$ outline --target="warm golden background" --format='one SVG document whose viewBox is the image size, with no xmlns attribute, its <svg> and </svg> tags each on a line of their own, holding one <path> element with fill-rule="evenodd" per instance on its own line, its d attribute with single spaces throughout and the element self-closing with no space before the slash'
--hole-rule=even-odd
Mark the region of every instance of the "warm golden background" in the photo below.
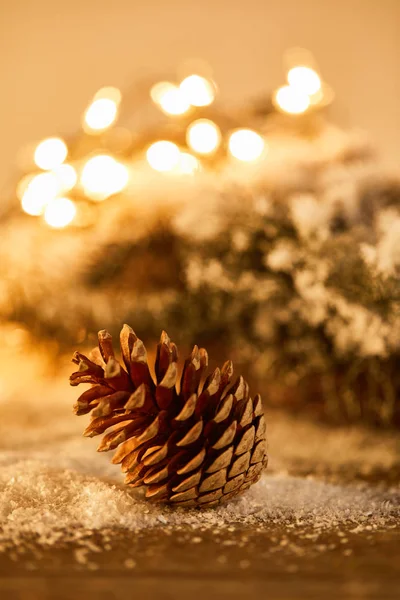
<svg viewBox="0 0 400 600">
<path fill-rule="evenodd" d="M 163 75 L 172 71 L 187 57 L 203 58 L 213 66 L 222 100 L 233 102 L 248 98 L 251 94 L 274 89 L 283 82 L 282 54 L 290 46 L 304 46 L 314 53 L 324 77 L 335 90 L 336 100 L 331 110 L 334 121 L 345 127 L 358 127 L 367 130 L 388 159 L 396 164 L 400 156 L 400 113 L 398 100 L 400 93 L 400 2 L 396 0 L 202 0 L 139 1 L 135 0 L 75 0 L 56 2 L 48 0 L 2 2 L 0 29 L 1 113 L 0 186 L 10 179 L 18 150 L 25 144 L 56 133 L 65 134 L 74 131 L 80 121 L 82 110 L 95 91 L 103 85 L 112 84 L 124 90 L 132 82 L 145 74 Z"/>
<path fill-rule="evenodd" d="M 361 600 L 398 597 L 400 555 L 400 136 L 400 0 L 0 0 L 0 415 L 0 597 L 28 600 L 128 598 L 173 599 L 311 598 Z M 179 346 L 179 371 L 195 342 L 210 352 L 210 370 L 232 358 L 238 383 L 221 402 L 227 411 L 221 419 L 220 371 L 199 388 L 196 373 L 206 355 L 195 348 L 185 368 L 184 384 L 173 390 L 176 350 L 162 334 L 162 368 L 171 362 L 151 402 L 146 370 L 137 362 L 129 375 L 119 376 L 106 333 L 100 333 L 106 372 L 78 353 L 71 364 L 73 349 L 89 354 L 99 329 L 108 328 L 116 341 L 124 321 L 145 341 L 152 370 L 161 329 Z M 161 113 L 162 104 L 149 100 L 150 83 L 182 80 L 180 65 L 192 57 L 209 63 L 219 90 L 214 106 L 197 108 L 198 95 L 187 113 L 176 118 Z M 272 107 L 271 96 L 285 81 L 284 53 L 295 46 L 312 51 L 323 82 L 321 100 L 299 115 L 284 114 Z M 123 97 L 118 123 L 98 130 L 82 126 L 82 115 L 102 86 L 117 86 Z M 196 119 L 205 116 L 213 120 L 215 145 L 205 157 L 191 135 Z M 122 474 L 107 452 L 94 452 L 105 429 L 109 429 L 101 448 L 126 452 L 128 473 Z M 125 354 L 142 361 L 144 347 L 124 328 Z M 38 142 L 56 134 L 65 140 L 60 161 L 46 143 L 35 153 Z M 88 393 L 68 385 L 68 376 L 79 367 L 71 379 L 102 382 Z M 148 496 L 180 505 L 180 510 L 147 502 L 131 485 L 145 487 Z M 256 391 L 261 393 L 266 416 L 269 462 L 265 473 L 263 417 Z M 236 127 L 252 127 L 248 141 L 231 144 Z M 135 82 L 148 79 L 141 108 L 137 111 Z M 185 170 L 180 160 L 190 151 L 193 167 Z M 188 396 L 187 418 L 177 417 Z"/>
</svg>

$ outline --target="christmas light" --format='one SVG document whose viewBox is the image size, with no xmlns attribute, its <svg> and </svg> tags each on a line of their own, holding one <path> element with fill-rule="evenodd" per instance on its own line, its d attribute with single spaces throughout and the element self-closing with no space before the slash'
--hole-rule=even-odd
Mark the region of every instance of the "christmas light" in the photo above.
<svg viewBox="0 0 400 600">
<path fill-rule="evenodd" d="M 111 126 L 115 121 L 117 117 L 119 104 L 121 100 L 121 93 L 119 89 L 114 87 L 103 87 L 96 93 L 92 102 L 85 113 L 83 127 L 89 133 L 103 131 Z"/>
<path fill-rule="evenodd" d="M 176 87 L 171 82 L 163 81 L 162 81 L 153 85 L 150 90 L 150 94 L 151 98 L 155 104 L 160 104 L 162 98 L 165 93 L 170 89 Z"/>
<path fill-rule="evenodd" d="M 95 156 L 89 159 L 82 170 L 81 179 L 81 183 L 85 192 L 91 199 L 101 201 L 112 195 L 122 191 L 128 183 L 129 179 L 129 173 L 127 168 L 122 164 L 109 155 L 104 154 Z"/>
<path fill-rule="evenodd" d="M 107 98 L 99 98 L 94 100 L 87 110 L 84 117 L 85 128 L 94 131 L 100 131 L 106 129 L 112 125 L 116 119 L 118 111 L 117 103 L 113 99 Z"/>
<path fill-rule="evenodd" d="M 152 87 L 150 94 L 154 102 L 159 105 L 163 112 L 169 115 L 181 115 L 188 111 L 191 106 L 178 86 L 168 82 L 161 82 Z"/>
<path fill-rule="evenodd" d="M 209 154 L 215 152 L 221 141 L 221 133 L 219 128 L 213 121 L 206 119 L 199 119 L 190 124 L 186 133 L 186 139 L 189 147 L 194 151 L 200 154 Z"/>
<path fill-rule="evenodd" d="M 176 167 L 176 172 L 180 174 L 184 174 L 191 175 L 197 172 L 202 168 L 197 158 L 191 154 L 185 152 L 181 152 L 180 155 L 179 161 Z"/>
<path fill-rule="evenodd" d="M 228 143 L 229 150 L 232 156 L 241 161 L 248 162 L 253 161 L 259 158 L 264 150 L 265 144 L 263 139 L 259 134 L 252 130 L 248 129 L 240 129 L 233 132 L 230 136 Z"/>
<path fill-rule="evenodd" d="M 71 199 L 64 197 L 52 199 L 47 205 L 44 214 L 44 218 L 47 224 L 55 228 L 61 228 L 65 227 L 72 222 L 76 214 L 76 207 Z"/>
<path fill-rule="evenodd" d="M 213 101 L 215 97 L 215 90 L 213 84 L 208 80 L 198 75 L 190 75 L 183 80 L 180 85 L 180 89 L 186 99 L 192 106 L 201 107 L 210 105 Z"/>
<path fill-rule="evenodd" d="M 275 95 L 274 100 L 277 107 L 282 111 L 291 114 L 300 114 L 305 112 L 309 108 L 310 104 L 309 96 L 296 88 L 287 85 L 278 89 Z"/>
<path fill-rule="evenodd" d="M 122 96 L 120 91 L 117 87 L 108 86 L 100 89 L 96 93 L 94 97 L 95 100 L 102 98 L 106 98 L 111 100 L 115 102 L 115 104 L 119 105 Z"/>
<path fill-rule="evenodd" d="M 90 154 L 96 146 L 81 132 L 68 149 L 66 143 L 60 137 L 51 137 L 42 141 L 35 149 L 28 148 L 29 158 L 21 167 L 30 169 L 33 155 L 37 166 L 48 173 L 49 177 L 42 178 L 36 173 L 29 174 L 22 178 L 17 187 L 17 195 L 25 212 L 32 215 L 41 215 L 52 200 L 69 195 L 74 190 L 72 198 L 77 213 L 76 224 L 80 223 L 82 206 L 87 205 L 92 212 L 97 210 L 90 200 L 100 201 L 120 192 L 128 185 L 130 170 L 145 152 L 148 164 L 154 170 L 175 175 L 192 175 L 204 168 L 213 169 L 215 165 L 210 161 L 200 161 L 200 157 L 218 152 L 218 157 L 229 163 L 229 157 L 245 162 L 255 161 L 263 155 L 266 145 L 264 138 L 251 128 L 240 128 L 232 132 L 222 140 L 222 134 L 217 124 L 210 119 L 200 118 L 187 125 L 187 119 L 178 120 L 174 123 L 160 123 L 159 135 L 153 130 L 141 132 L 115 126 L 121 100 L 121 91 L 115 87 L 109 86 L 98 89 L 87 109 L 82 120 L 84 132 L 91 134 L 100 133 L 97 155 Z M 160 81 L 151 87 L 150 95 L 154 103 L 168 116 L 199 114 L 195 107 L 206 107 L 214 101 L 217 89 L 212 79 L 211 71 L 202 64 L 192 63 L 178 74 L 179 85 L 166 81 Z M 324 107 L 332 101 L 333 92 L 320 78 L 319 74 L 311 67 L 314 63 L 308 55 L 298 54 L 297 49 L 286 68 L 288 83 L 276 91 L 272 100 L 279 111 L 294 115 L 304 113 L 313 106 Z M 171 141 L 165 141 L 171 136 L 164 131 L 169 129 L 180 143 L 186 135 L 186 152 Z M 78 175 L 75 165 L 79 165 L 79 181 L 77 194 L 74 189 L 77 185 Z M 127 157 L 123 164 L 115 158 L 122 155 Z M 162 140 L 151 143 L 157 137 Z M 69 153 L 69 164 L 65 162 Z"/>
<path fill-rule="evenodd" d="M 177 145 L 169 141 L 159 141 L 152 144 L 147 150 L 146 155 L 149 165 L 155 170 L 161 172 L 167 172 L 173 170 L 178 165 L 180 158 L 180 152 Z"/>
<path fill-rule="evenodd" d="M 312 95 L 317 93 L 321 87 L 321 81 L 319 76 L 312 68 L 305 66 L 297 66 L 290 69 L 287 76 L 288 83 L 293 88 L 307 95 Z"/>
<path fill-rule="evenodd" d="M 322 82 L 321 87 L 317 92 L 309 96 L 311 106 L 327 106 L 332 102 L 334 97 L 334 93 L 331 87 L 327 83 Z"/>
<path fill-rule="evenodd" d="M 29 174 L 27 175 L 26 175 L 18 182 L 16 190 L 17 199 L 22 200 L 24 194 L 32 180 L 34 179 L 35 175 Z"/>
<path fill-rule="evenodd" d="M 37 147 L 34 154 L 34 160 L 36 165 L 43 170 L 50 170 L 62 164 L 67 156 L 68 150 L 64 141 L 61 138 L 54 137 L 48 138 L 42 141 Z"/>
<path fill-rule="evenodd" d="M 54 173 L 47 172 L 45 173 L 41 173 L 31 178 L 27 185 L 25 190 L 22 194 L 21 202 L 22 208 L 26 213 L 33 216 L 37 216 L 43 213 L 45 206 L 59 194 L 61 190 L 61 182 Z"/>
<path fill-rule="evenodd" d="M 68 164 L 63 164 L 57 167 L 51 171 L 59 179 L 61 186 L 61 191 L 64 192 L 71 190 L 75 186 L 77 182 L 77 175 L 76 171 L 72 165 Z"/>
</svg>

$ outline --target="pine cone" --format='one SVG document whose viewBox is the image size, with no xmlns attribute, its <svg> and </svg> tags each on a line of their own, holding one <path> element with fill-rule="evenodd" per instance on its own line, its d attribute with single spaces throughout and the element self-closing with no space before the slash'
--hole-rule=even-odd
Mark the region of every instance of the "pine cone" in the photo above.
<svg viewBox="0 0 400 600">
<path fill-rule="evenodd" d="M 103 437 L 98 452 L 118 448 L 112 460 L 115 464 L 120 463 L 126 475 L 125 483 L 133 487 L 145 486 L 147 500 L 172 503 L 177 506 L 213 506 L 230 499 L 249 487 L 260 478 L 262 470 L 267 463 L 264 416 L 259 394 L 251 401 L 248 384 L 240 376 L 230 388 L 233 371 L 232 361 L 227 361 L 221 369 L 217 369 L 200 384 L 209 360 L 206 350 L 196 346 L 185 363 L 178 391 L 176 387 L 178 350 L 164 331 L 158 344 L 155 366 L 156 384 L 150 374 L 145 346 L 129 326 L 124 325 L 120 335 L 121 351 L 126 370 L 121 367 L 114 354 L 111 335 L 105 330 L 98 332 L 99 348 L 92 351 L 90 359 L 76 351 L 73 360 L 80 368 L 69 377 L 72 386 L 87 382 L 92 386 L 80 396 L 74 409 L 77 416 L 92 412 L 92 421 L 83 434 L 89 438 L 113 429 Z"/>
</svg>

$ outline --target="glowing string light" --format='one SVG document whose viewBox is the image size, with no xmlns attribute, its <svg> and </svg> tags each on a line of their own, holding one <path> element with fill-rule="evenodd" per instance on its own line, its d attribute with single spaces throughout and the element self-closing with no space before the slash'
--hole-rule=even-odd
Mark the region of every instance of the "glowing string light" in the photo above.
<svg viewBox="0 0 400 600">
<path fill-rule="evenodd" d="M 290 86 L 309 96 L 317 93 L 321 88 L 321 81 L 319 76 L 312 68 L 305 66 L 297 66 L 290 69 L 287 76 L 287 79 Z"/>
<path fill-rule="evenodd" d="M 42 141 L 37 147 L 34 154 L 34 160 L 36 165 L 43 170 L 50 170 L 62 164 L 67 157 L 68 151 L 66 144 L 61 138 L 54 137 L 52 138 L 48 138 Z"/>
<path fill-rule="evenodd" d="M 112 195 L 121 192 L 127 186 L 129 179 L 129 173 L 127 168 L 122 164 L 109 155 L 104 154 L 95 156 L 89 159 L 82 170 L 81 177 L 81 183 L 86 194 L 91 198 L 95 200 L 103 200 Z"/>
<path fill-rule="evenodd" d="M 95 100 L 102 98 L 106 98 L 111 100 L 115 102 L 118 106 L 121 101 L 122 96 L 120 91 L 117 87 L 108 86 L 102 88 L 97 91 L 94 97 Z"/>
<path fill-rule="evenodd" d="M 68 164 L 63 164 L 51 171 L 60 181 L 61 192 L 69 191 L 76 185 L 78 176 L 75 169 L 72 165 Z"/>
<path fill-rule="evenodd" d="M 84 125 L 86 129 L 94 131 L 101 131 L 106 129 L 114 123 L 117 117 L 118 111 L 118 106 L 114 99 L 108 98 L 99 98 L 94 100 L 87 110 L 84 117 Z"/>
<path fill-rule="evenodd" d="M 121 93 L 119 89 L 114 87 L 103 87 L 95 95 L 93 100 L 85 112 L 83 126 L 87 133 L 100 132 L 108 128 L 117 120 L 119 104 L 121 100 Z"/>
<path fill-rule="evenodd" d="M 180 152 L 177 145 L 169 141 L 159 141 L 152 144 L 147 150 L 146 155 L 149 165 L 155 170 L 161 172 L 167 172 L 173 170 L 178 165 L 180 158 Z"/>
<path fill-rule="evenodd" d="M 45 173 L 41 173 L 31 178 L 22 194 L 21 203 L 23 209 L 28 215 L 37 216 L 43 213 L 45 206 L 59 194 L 61 190 L 61 182 L 54 173 L 47 172 Z"/>
<path fill-rule="evenodd" d="M 264 151 L 265 145 L 263 138 L 259 134 L 252 130 L 248 129 L 239 129 L 231 134 L 228 143 L 229 150 L 232 156 L 241 161 L 248 162 L 258 159 Z"/>
<path fill-rule="evenodd" d="M 176 167 L 176 172 L 180 174 L 188 175 L 192 175 L 197 172 L 201 170 L 201 166 L 197 158 L 191 154 L 185 152 L 181 152 L 179 161 Z"/>
<path fill-rule="evenodd" d="M 175 116 L 181 115 L 187 112 L 190 108 L 190 104 L 185 97 L 179 87 L 169 82 L 160 82 L 151 87 L 150 94 L 152 99 L 161 109 L 165 114 Z"/>
<path fill-rule="evenodd" d="M 183 80 L 180 85 L 180 89 L 187 102 L 196 107 L 208 106 L 214 101 L 215 95 L 215 90 L 213 84 L 208 80 L 198 75 L 190 75 Z"/>
<path fill-rule="evenodd" d="M 156 104 L 160 104 L 162 98 L 166 92 L 172 88 L 176 87 L 170 82 L 165 81 L 161 81 L 153 85 L 150 90 L 150 96 L 154 103 Z"/>
<path fill-rule="evenodd" d="M 22 200 L 24 194 L 32 180 L 34 179 L 35 175 L 29 174 L 23 177 L 19 182 L 16 189 L 16 194 L 19 200 Z"/>
<path fill-rule="evenodd" d="M 296 88 L 287 85 L 278 89 L 275 95 L 274 100 L 277 107 L 282 111 L 291 114 L 302 114 L 309 108 L 310 104 L 309 96 Z"/>
<path fill-rule="evenodd" d="M 202 154 L 210 154 L 216 151 L 221 142 L 221 133 L 219 128 L 213 121 L 206 119 L 199 119 L 190 124 L 187 130 L 186 135 L 188 146 L 197 153 Z"/>
<path fill-rule="evenodd" d="M 44 218 L 47 224 L 55 228 L 63 228 L 70 224 L 73 220 L 76 214 L 76 208 L 74 202 L 68 198 L 64 197 L 60 197 L 52 200 L 47 204 L 44 214 Z"/>
</svg>

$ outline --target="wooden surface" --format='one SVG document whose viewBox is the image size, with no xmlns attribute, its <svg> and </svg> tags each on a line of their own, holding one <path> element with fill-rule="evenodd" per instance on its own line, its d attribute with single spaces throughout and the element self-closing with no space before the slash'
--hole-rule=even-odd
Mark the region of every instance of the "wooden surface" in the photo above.
<svg viewBox="0 0 400 600">
<path fill-rule="evenodd" d="M 398 530 L 358 534 L 342 528 L 336 532 L 323 535 L 316 541 L 311 531 L 309 540 L 305 530 L 301 543 L 295 529 L 272 525 L 268 527 L 231 527 L 223 533 L 194 531 L 186 527 L 172 533 L 161 528 L 136 534 L 123 532 L 112 533 L 107 544 L 91 536 L 93 552 L 80 551 L 78 545 L 54 548 L 45 551 L 34 544 L 21 555 L 10 553 L 0 556 L 0 598 L 10 600 L 36 600 L 80 598 L 113 599 L 141 598 L 207 600 L 211 598 L 238 598 L 300 599 L 317 598 L 381 599 L 398 598 L 399 583 L 400 536 Z"/>
<path fill-rule="evenodd" d="M 3 404 L 0 422 L 0 600 L 141 599 L 174 600 L 180 598 L 198 600 L 251 598 L 274 600 L 389 599 L 398 597 L 400 554 L 400 513 L 399 508 L 400 456 L 398 448 L 398 433 L 349 428 L 330 428 L 284 414 L 267 414 L 271 458 L 266 480 L 247 492 L 240 510 L 222 511 L 216 521 L 200 512 L 182 519 L 161 509 L 150 509 L 144 524 L 141 515 L 148 508 L 132 499 L 129 490 L 121 485 L 119 469 L 109 464 L 109 457 L 95 452 L 92 441 L 81 437 L 81 423 L 70 416 L 74 390 L 65 389 L 65 378 L 51 380 L 30 376 L 34 390 L 27 397 L 25 377 L 10 376 L 9 400 Z M 26 530 L 45 540 L 20 539 Z M 30 358 L 25 367 L 38 372 L 38 365 Z M 130 529 L 118 529 L 116 523 L 130 523 Z M 16 371 L 12 364 L 3 371 L 11 374 Z M 67 529 L 57 532 L 61 520 Z M 358 489 L 359 482 L 367 487 Z"/>
</svg>

